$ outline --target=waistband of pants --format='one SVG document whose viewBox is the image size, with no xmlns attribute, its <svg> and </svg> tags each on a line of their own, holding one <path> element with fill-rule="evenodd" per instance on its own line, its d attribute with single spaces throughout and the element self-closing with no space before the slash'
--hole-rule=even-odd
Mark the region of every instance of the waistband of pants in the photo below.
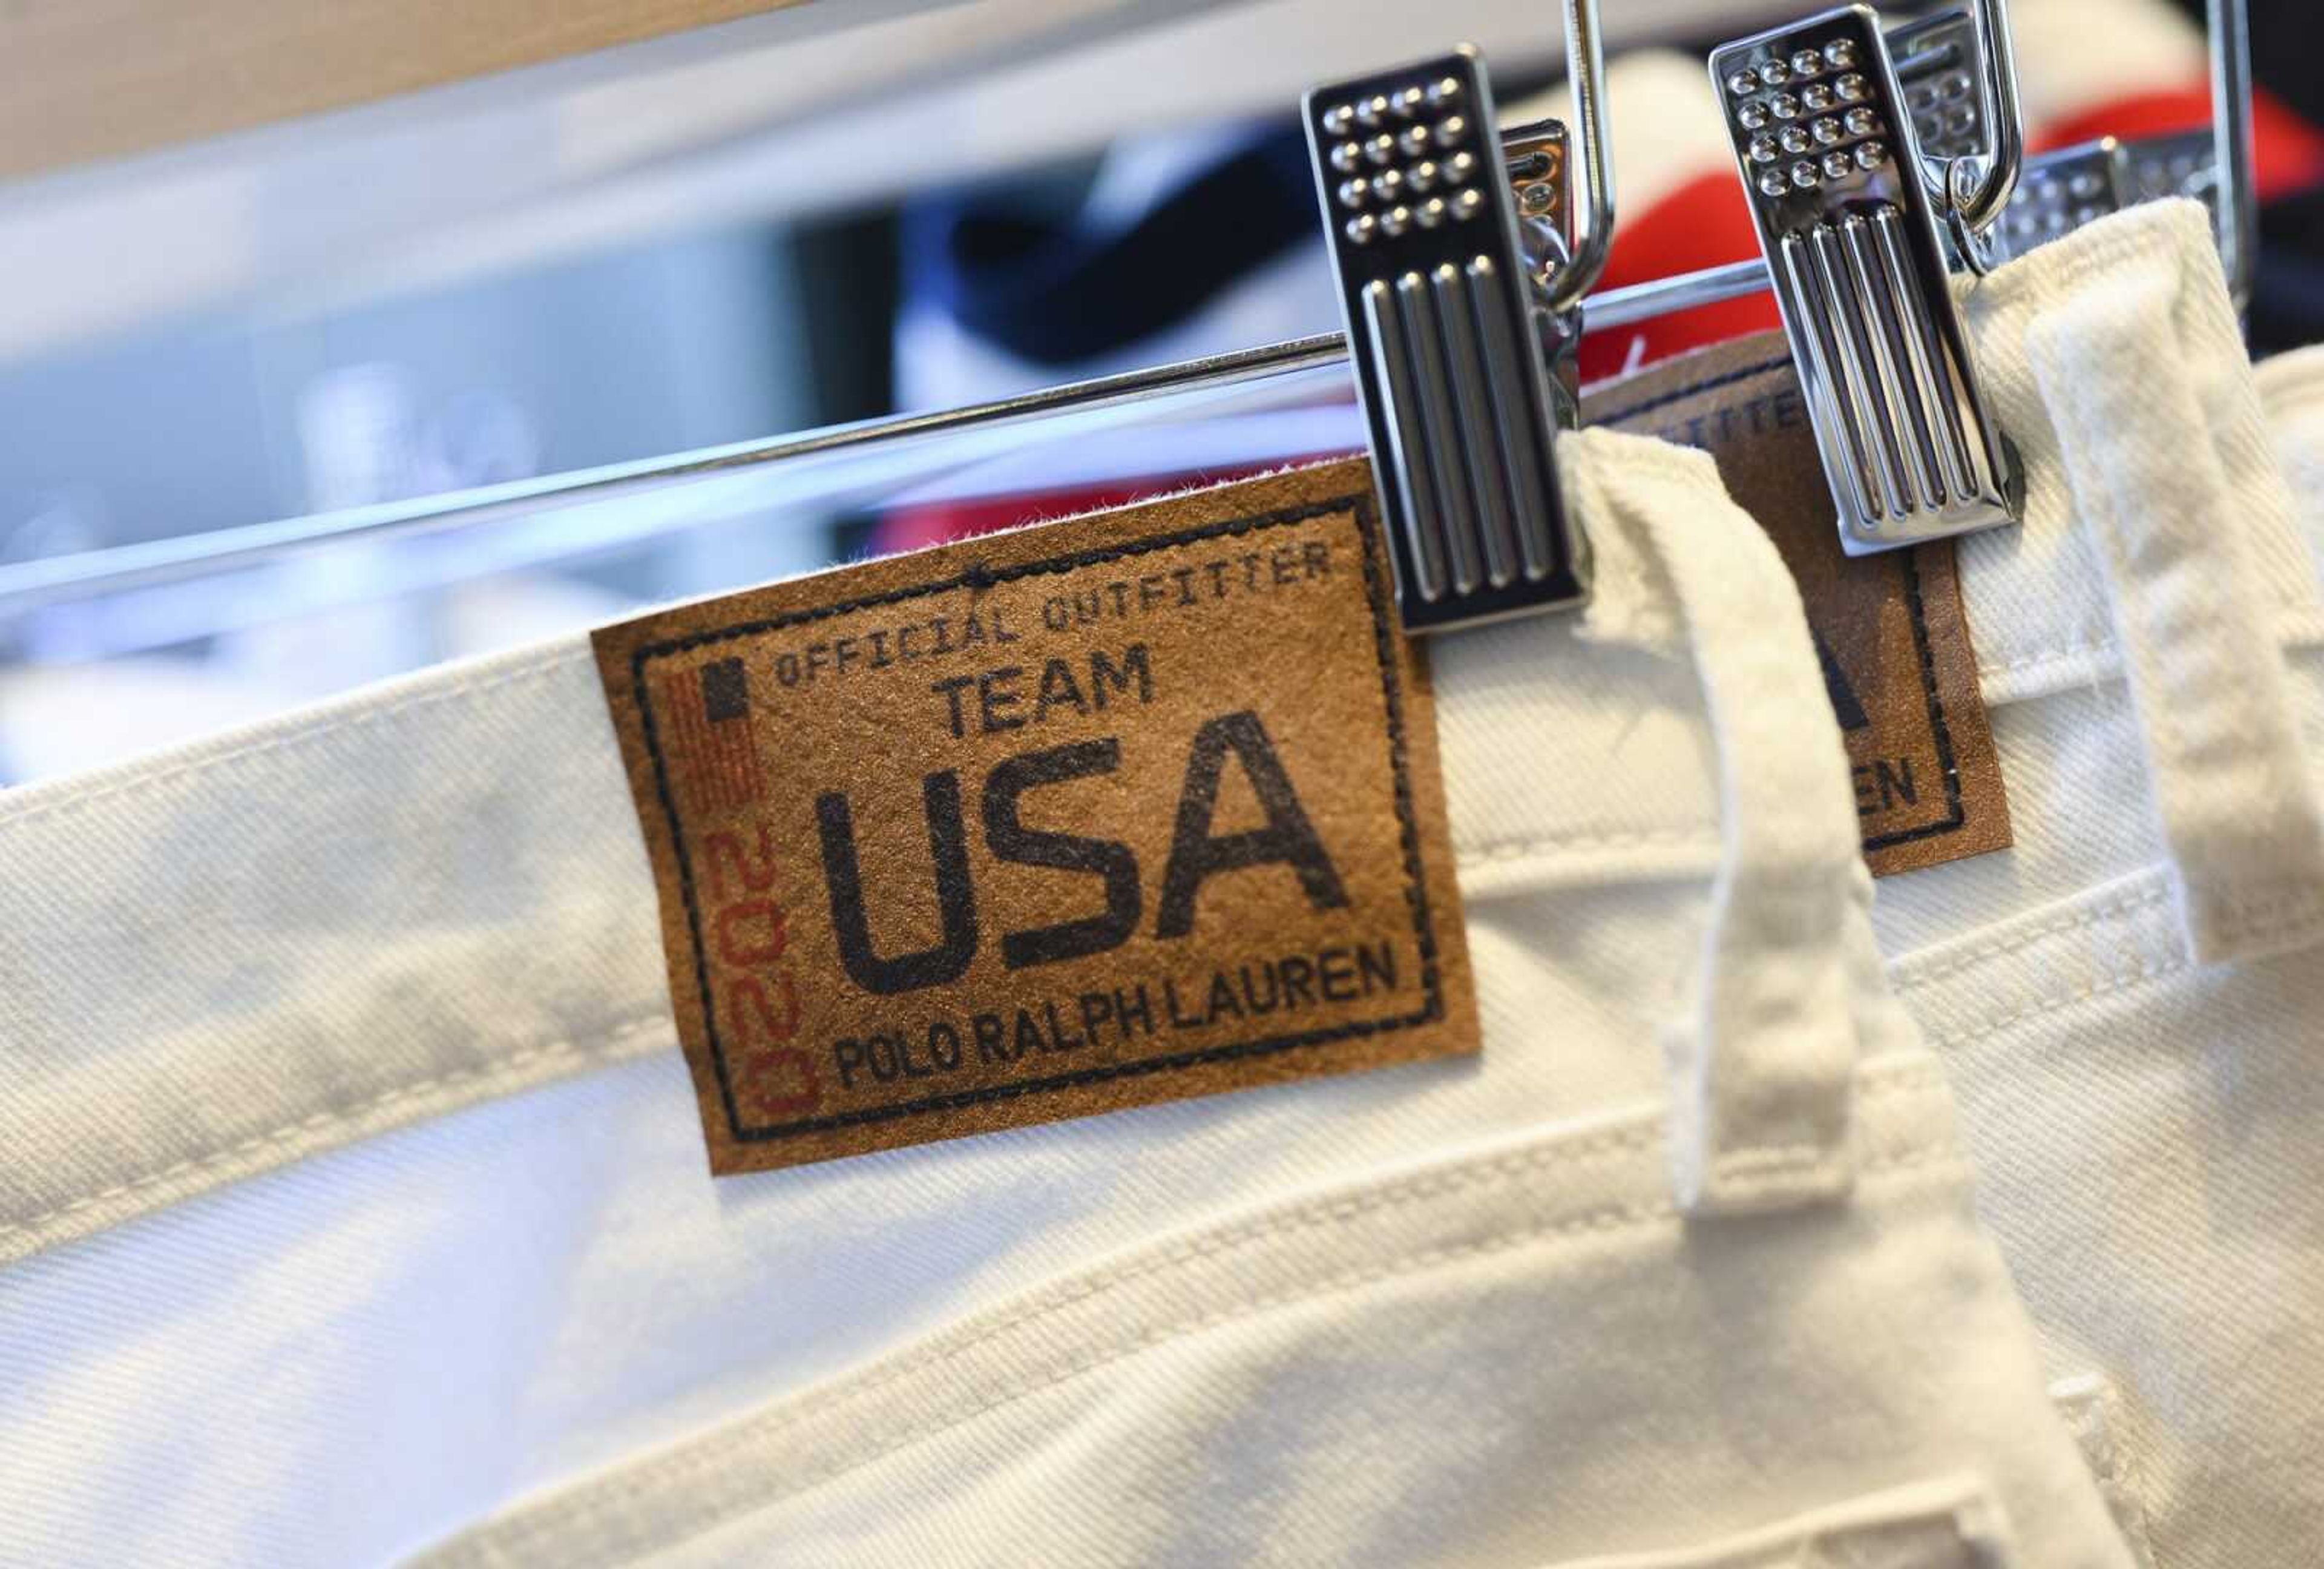
<svg viewBox="0 0 2324 1569">
<path fill-rule="evenodd" d="M 430 672 L 160 758 L 0 798 L 0 1263 L 354 1140 L 637 1054 L 674 1049 L 650 876 L 586 643 L 580 640 Z M 1725 495 L 1708 457 L 1608 430 L 1562 439 L 1560 467 L 1597 540 L 1600 586 L 1587 613 L 1508 624 L 1440 647 L 1436 673 L 1460 873 L 1472 900 L 1538 885 L 1534 862 L 1572 854 L 1588 880 L 1625 884 L 1683 875 L 1710 886 L 1708 919 L 1672 923 L 1695 980 L 1645 1057 L 1665 1056 L 1679 1195 L 1697 1210 L 1760 1209 L 1840 1197 L 1851 1183 L 1853 1064 L 1914 1038 L 1880 976 L 1841 752 L 1795 590 L 1769 542 Z M 1662 812 L 1683 835 L 1558 823 L 1557 802 Z"/>
</svg>

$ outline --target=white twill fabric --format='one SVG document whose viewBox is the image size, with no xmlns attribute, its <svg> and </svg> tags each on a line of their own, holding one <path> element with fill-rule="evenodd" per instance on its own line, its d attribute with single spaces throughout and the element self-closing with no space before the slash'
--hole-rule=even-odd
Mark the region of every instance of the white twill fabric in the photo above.
<svg viewBox="0 0 2324 1569">
<path fill-rule="evenodd" d="M 2052 1369 L 2095 1426 L 2102 1479 L 2134 1536 L 2163 1569 L 2324 1564 L 2324 920 L 2317 806 L 2324 771 L 2324 612 L 2313 564 L 2324 503 L 2324 382 L 2294 365 L 2274 374 L 2273 432 L 2242 346 L 2202 213 L 2189 202 L 2129 210 L 2035 252 L 1983 281 L 1968 310 L 1997 415 L 2024 455 L 2029 494 L 2024 527 L 1963 542 L 1962 582 L 2016 831 L 2015 849 L 1884 882 L 1877 918 L 1897 987 L 1950 1069 L 1978 1173 L 1980 1204 L 2035 1315 Z"/>
<path fill-rule="evenodd" d="M 1717 754 L 1722 846 L 1687 1009 L 1663 1031 L 1674 1077 L 1672 1097 L 1674 1171 L 1682 1200 L 1702 1211 L 1771 1209 L 1844 1193 L 1852 1181 L 1848 1116 L 1855 1063 L 1869 1044 L 1859 1034 L 1880 1029 L 1879 1048 L 1907 1047 L 1874 964 L 1867 967 L 1870 882 L 1856 852 L 1853 809 L 1831 732 L 1812 702 L 1795 592 L 1763 540 L 1715 532 L 1742 514 L 1707 509 L 1703 461 L 1659 443 L 1618 440 L 1602 433 L 1562 446 L 1562 476 L 1593 528 L 1599 582 L 1579 627 L 1585 640 L 1693 659 Z"/>
<path fill-rule="evenodd" d="M 2289 481 L 2300 529 L 2316 577 L 2324 581 L 2324 346 L 2280 355 L 2255 365 L 2255 375 L 2280 466 Z"/>
<path fill-rule="evenodd" d="M 2070 511 L 2098 557 L 2173 880 L 2194 958 L 2214 963 L 2310 946 L 2324 931 L 2324 837 L 2251 539 L 2281 541 L 2292 531 L 2292 498 L 2276 464 L 2235 317 L 2190 203 L 2094 229 L 2052 259 L 1988 280 L 1969 312 L 1981 345 L 1999 367 L 1995 398 L 2033 469 L 2037 535 Z"/>
<path fill-rule="evenodd" d="M 582 643 L 429 676 L 141 767 L 2 798 L 0 914 L 0 1562 L 363 1564 L 431 1551 L 445 1563 L 1865 1564 L 1887 1569 L 2129 1564 L 2105 1498 L 2048 1395 L 2031 1327 L 1972 1212 L 1946 1086 L 1877 963 L 1840 751 L 1795 592 L 1704 457 L 1609 432 L 1560 441 L 1568 492 L 1596 539 L 1601 587 L 1587 615 L 1506 623 L 1437 645 L 1441 732 L 1487 1043 L 1482 1057 L 1279 1086 L 713 1183 L 665 1011 L 647 872 Z"/>
</svg>

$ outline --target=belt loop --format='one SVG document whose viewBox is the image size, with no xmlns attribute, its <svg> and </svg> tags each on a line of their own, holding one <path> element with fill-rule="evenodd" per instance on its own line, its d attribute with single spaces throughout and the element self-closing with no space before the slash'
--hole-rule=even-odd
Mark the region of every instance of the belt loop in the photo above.
<svg viewBox="0 0 2324 1569">
<path fill-rule="evenodd" d="M 2255 538 L 2292 531 L 2292 495 L 2277 465 L 2242 338 L 2199 208 L 2184 208 L 2150 220 L 2162 234 L 2144 246 L 2125 246 L 2115 265 L 2085 272 L 2030 324 L 2026 340 L 2034 377 L 2054 426 L 2071 501 L 2099 559 L 2190 948 L 2200 963 L 2225 962 L 2307 947 L 2324 936 L 2324 824 L 2304 760 L 2274 614 L 2255 561 Z"/>
<path fill-rule="evenodd" d="M 1720 789 L 1722 852 L 1697 974 L 1683 1014 L 1666 1029 L 1674 1176 L 1681 1204 L 1700 1213 L 1774 1209 L 1844 1195 L 1854 1180 L 1850 1119 L 1863 991 L 1850 961 L 1849 922 L 1865 923 L 1866 888 L 1846 761 L 1795 586 L 1763 531 L 1727 496 L 1709 456 L 1609 430 L 1583 429 L 1557 444 L 1565 485 L 1600 544 L 1596 595 L 1580 626 L 1582 636 L 1692 654 L 1714 735 Z"/>
</svg>

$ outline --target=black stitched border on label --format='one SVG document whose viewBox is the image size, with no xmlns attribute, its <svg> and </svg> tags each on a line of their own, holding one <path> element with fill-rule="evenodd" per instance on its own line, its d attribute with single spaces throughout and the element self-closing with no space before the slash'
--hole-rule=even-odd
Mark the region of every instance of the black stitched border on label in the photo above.
<svg viewBox="0 0 2324 1569">
<path fill-rule="evenodd" d="M 1444 1016 L 1434 919 L 1423 868 L 1395 643 L 1398 632 L 1378 553 L 1372 497 L 1368 490 L 1277 512 L 1238 518 L 1019 565 L 990 568 L 976 561 L 952 577 L 764 618 L 642 646 L 631 658 L 633 694 L 678 869 L 706 1032 L 731 1134 L 740 1142 L 761 1142 L 1120 1079 L 1277 1053 L 1431 1024 Z M 1425 1001 L 1409 1013 L 1183 1052 L 776 1124 L 746 1125 L 740 1116 L 714 1004 L 694 877 L 644 675 L 648 661 L 703 646 L 962 588 L 977 590 L 1018 578 L 1058 573 L 1225 536 L 1247 534 L 1338 514 L 1348 515 L 1361 547 L 1366 593 L 1383 688 L 1395 800 Z"/>
<path fill-rule="evenodd" d="M 1794 363 L 1788 352 L 1777 357 L 1748 365 L 1657 395 L 1635 405 L 1591 419 L 1591 424 L 1618 427 L 1628 420 L 1681 401 L 1780 370 L 1790 369 Z"/>
<path fill-rule="evenodd" d="M 1944 782 L 1948 809 L 1946 818 L 1861 840 L 1861 849 L 1867 853 L 1956 832 L 1968 824 L 1957 757 L 1953 747 L 1936 673 L 1916 558 L 1918 545 L 1886 553 L 1898 559 L 1932 734 Z M 1682 401 L 1751 380 L 1793 370 L 1794 362 L 1788 352 L 1781 356 L 1749 365 L 1662 392 L 1643 401 L 1592 420 L 1592 424 L 1615 426 Z"/>
<path fill-rule="evenodd" d="M 1914 547 L 1890 553 L 1898 556 L 1932 734 L 1945 786 L 1949 815 L 1944 819 L 1863 840 L 1862 848 L 1868 852 L 1956 832 L 1966 825 L 1967 817 L 1959 768 L 1944 712 L 1925 616 L 1925 607 Z"/>
</svg>

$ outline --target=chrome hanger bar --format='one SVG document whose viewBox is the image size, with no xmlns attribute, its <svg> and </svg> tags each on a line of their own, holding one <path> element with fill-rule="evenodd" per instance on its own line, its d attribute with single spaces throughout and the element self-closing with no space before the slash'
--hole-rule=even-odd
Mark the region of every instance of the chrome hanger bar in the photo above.
<svg viewBox="0 0 2324 1569">
<path fill-rule="evenodd" d="M 1628 326 L 1661 316 L 1767 291 L 1773 285 L 1765 260 L 1754 258 L 1677 275 L 1601 291 L 1585 301 L 1585 318 L 1590 330 Z"/>
<path fill-rule="evenodd" d="M 2207 7 L 2215 175 L 2214 197 L 2217 236 L 2231 295 L 2239 310 L 2248 305 L 2258 245 L 2258 203 L 2254 159 L 2254 136 L 2249 29 L 2246 0 L 2210 0 Z"/>
<path fill-rule="evenodd" d="M 1210 392 L 1347 363 L 1345 335 L 1329 333 L 1049 387 L 976 404 L 850 423 L 779 437 L 466 491 L 0 566 L 0 624 L 49 606 L 269 565 L 342 543 L 381 542 L 477 526 L 548 508 L 594 503 L 760 466 L 835 458 L 894 443 L 1012 426 L 1168 395 Z M 1592 0 L 1565 0 L 1568 51 L 1574 62 L 1579 121 L 1589 130 L 1581 148 L 1582 202 L 1574 218 L 1575 237 L 1558 264 L 1556 283 L 1561 289 L 1585 290 L 1603 268 L 1613 219 L 1611 180 L 1603 143 L 1602 47 Z M 1563 211 L 1570 161 L 1532 173 L 1554 180 Z"/>
<path fill-rule="evenodd" d="M 1343 334 L 1326 334 L 1029 392 L 973 405 L 826 428 L 799 434 L 438 496 L 0 566 L 0 623 L 53 605 L 176 583 L 225 571 L 260 567 L 342 543 L 384 541 L 481 525 L 543 509 L 599 503 L 762 466 L 837 458 L 875 448 L 975 429 L 994 429 L 1167 395 L 1208 392 L 1345 364 L 1350 352 Z M 1592 0 L 1565 0 L 1568 48 L 1574 69 L 1582 144 L 1578 164 L 1582 186 L 1571 243 L 1563 243 L 1543 298 L 1584 291 L 1602 270 L 1613 221 L 1611 179 L 1604 142 L 1602 48 Z M 1513 171 L 1506 167 L 1480 181 L 1507 205 L 1514 200 Z M 1554 576 L 1563 580 L 1582 564 L 1577 549 Z M 1514 347 L 1529 362 L 1536 355 L 1531 334 Z M 1571 163 L 1553 171 L 1562 186 Z"/>
<path fill-rule="evenodd" d="M 833 426 L 795 434 L 419 499 L 209 531 L 206 533 L 0 566 L 0 622 L 52 605 L 278 562 L 317 549 L 355 541 L 374 542 L 474 526 L 548 507 L 597 502 L 770 465 L 843 457 L 883 445 L 979 429 L 1001 429 L 1071 411 L 1085 411 L 1146 401 L 1157 395 L 1213 391 L 1342 364 L 1346 342 L 1334 332 L 1033 391 L 974 405 Z"/>
</svg>

